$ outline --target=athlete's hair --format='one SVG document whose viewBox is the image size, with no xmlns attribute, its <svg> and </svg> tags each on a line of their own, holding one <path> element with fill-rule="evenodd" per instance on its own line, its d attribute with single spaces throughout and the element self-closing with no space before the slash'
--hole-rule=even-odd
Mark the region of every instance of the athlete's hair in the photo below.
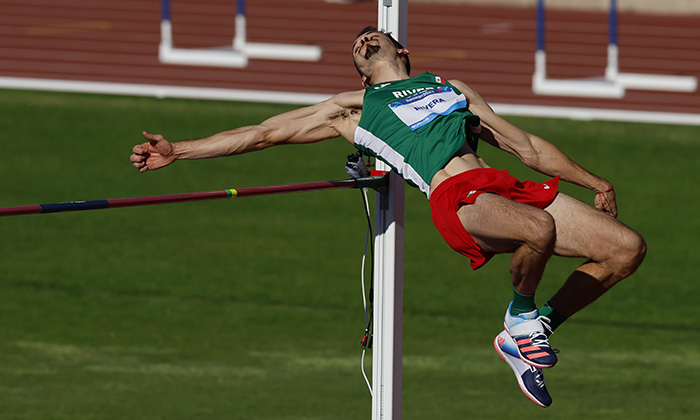
<svg viewBox="0 0 700 420">
<path fill-rule="evenodd" d="M 356 39 L 363 35 L 367 33 L 375 32 L 379 32 L 387 36 L 388 38 L 397 49 L 404 49 L 405 47 L 399 42 L 395 39 L 390 32 L 385 32 L 380 30 L 374 26 L 368 26 L 364 28 L 360 32 L 356 37 Z M 402 56 L 402 59 L 406 68 L 406 72 L 410 75 L 411 66 L 410 61 L 407 54 Z M 365 76 L 360 70 L 357 64 L 353 61 L 355 66 L 360 76 Z"/>
</svg>

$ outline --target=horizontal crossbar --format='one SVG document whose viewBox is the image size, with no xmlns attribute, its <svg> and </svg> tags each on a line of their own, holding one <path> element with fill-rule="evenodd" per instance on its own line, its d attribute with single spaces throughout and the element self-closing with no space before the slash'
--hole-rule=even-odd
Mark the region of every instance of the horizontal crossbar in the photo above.
<svg viewBox="0 0 700 420">
<path fill-rule="evenodd" d="M 65 202 L 59 203 L 4 207 L 0 207 L 0 216 L 10 216 L 92 210 L 111 208 L 129 207 L 175 203 L 254 196 L 310 191 L 349 188 L 378 188 L 387 186 L 389 176 L 383 175 L 363 178 L 314 182 L 234 189 L 174 194 L 97 200 Z"/>
</svg>

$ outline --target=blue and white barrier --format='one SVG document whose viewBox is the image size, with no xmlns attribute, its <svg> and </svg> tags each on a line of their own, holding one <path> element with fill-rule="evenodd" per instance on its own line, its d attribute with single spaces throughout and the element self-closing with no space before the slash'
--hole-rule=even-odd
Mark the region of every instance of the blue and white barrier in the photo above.
<svg viewBox="0 0 700 420">
<path fill-rule="evenodd" d="M 620 73 L 618 63 L 618 42 L 617 0 L 611 0 L 609 15 L 609 30 L 608 61 L 605 74 L 606 80 L 613 81 L 628 89 L 654 90 L 686 92 L 694 92 L 697 88 L 697 78 L 690 76 L 666 75 L 643 74 L 633 73 Z"/>
<path fill-rule="evenodd" d="M 535 69 L 532 86 L 534 93 L 542 95 L 569 96 L 615 98 L 622 98 L 625 94 L 625 90 L 623 86 L 615 82 L 602 77 L 589 79 L 551 79 L 547 77 L 546 69 L 545 26 L 545 9 L 544 0 L 538 0 L 537 7 L 537 49 L 535 55 Z"/>
<path fill-rule="evenodd" d="M 626 89 L 658 90 L 669 91 L 694 92 L 697 88 L 697 78 L 690 76 L 662 75 L 628 73 L 623 73 L 619 71 L 618 27 L 617 0 L 611 0 L 609 11 L 609 39 L 607 53 L 607 64 L 604 77 L 585 79 L 548 79 L 546 72 L 545 25 L 545 11 L 544 0 L 538 0 L 537 7 L 537 47 L 535 59 L 535 72 L 533 76 L 533 93 L 547 95 L 616 98 L 624 97 Z"/>
<path fill-rule="evenodd" d="M 231 46 L 208 48 L 177 48 L 173 44 L 170 4 L 170 0 L 161 0 L 162 4 L 161 33 L 161 41 L 159 47 L 159 58 L 161 62 L 171 64 L 228 67 L 243 67 L 247 66 L 249 58 L 283 60 L 316 61 L 321 60 L 322 52 L 319 46 L 283 44 L 257 43 L 248 42 L 246 28 L 247 23 L 245 15 L 245 0 L 237 0 L 237 8 L 235 20 L 235 34 Z"/>
</svg>

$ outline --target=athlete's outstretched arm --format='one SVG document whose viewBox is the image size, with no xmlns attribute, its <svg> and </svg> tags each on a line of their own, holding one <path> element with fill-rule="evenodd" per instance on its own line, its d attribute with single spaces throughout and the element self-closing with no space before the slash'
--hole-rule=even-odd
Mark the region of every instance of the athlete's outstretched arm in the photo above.
<svg viewBox="0 0 700 420">
<path fill-rule="evenodd" d="M 516 156 L 527 166 L 537 171 L 550 176 L 559 176 L 563 180 L 589 189 L 596 192 L 595 206 L 615 217 L 617 216 L 617 209 L 612 184 L 603 178 L 590 172 L 569 158 L 566 154 L 553 144 L 537 136 L 527 132 L 508 122 L 496 114 L 478 93 L 462 82 L 458 81 L 449 81 L 467 96 L 470 110 L 482 120 L 482 131 L 481 138 L 485 141 Z"/>
<path fill-rule="evenodd" d="M 347 128 L 348 120 L 347 115 L 354 110 L 360 110 L 362 105 L 362 91 L 342 93 L 315 105 L 298 109 L 277 115 L 257 125 L 242 127 L 218 133 L 205 138 L 175 142 L 168 141 L 162 135 L 143 132 L 144 137 L 149 141 L 134 146 L 130 159 L 133 165 L 142 172 L 158 169 L 168 165 L 177 160 L 202 159 L 235 155 L 251 152 L 282 144 L 298 144 L 311 143 L 341 136 L 347 137 L 352 131 Z"/>
</svg>

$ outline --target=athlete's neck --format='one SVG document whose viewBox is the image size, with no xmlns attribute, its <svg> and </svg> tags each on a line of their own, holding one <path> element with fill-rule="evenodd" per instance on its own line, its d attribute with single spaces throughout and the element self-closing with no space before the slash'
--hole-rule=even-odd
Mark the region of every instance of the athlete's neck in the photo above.
<svg viewBox="0 0 700 420">
<path fill-rule="evenodd" d="M 398 80 L 402 80 L 410 78 L 403 67 L 404 66 L 399 67 L 394 63 L 388 63 L 384 62 L 382 63 L 377 63 L 369 77 L 367 77 L 366 85 L 372 85 L 384 83 Z"/>
</svg>

